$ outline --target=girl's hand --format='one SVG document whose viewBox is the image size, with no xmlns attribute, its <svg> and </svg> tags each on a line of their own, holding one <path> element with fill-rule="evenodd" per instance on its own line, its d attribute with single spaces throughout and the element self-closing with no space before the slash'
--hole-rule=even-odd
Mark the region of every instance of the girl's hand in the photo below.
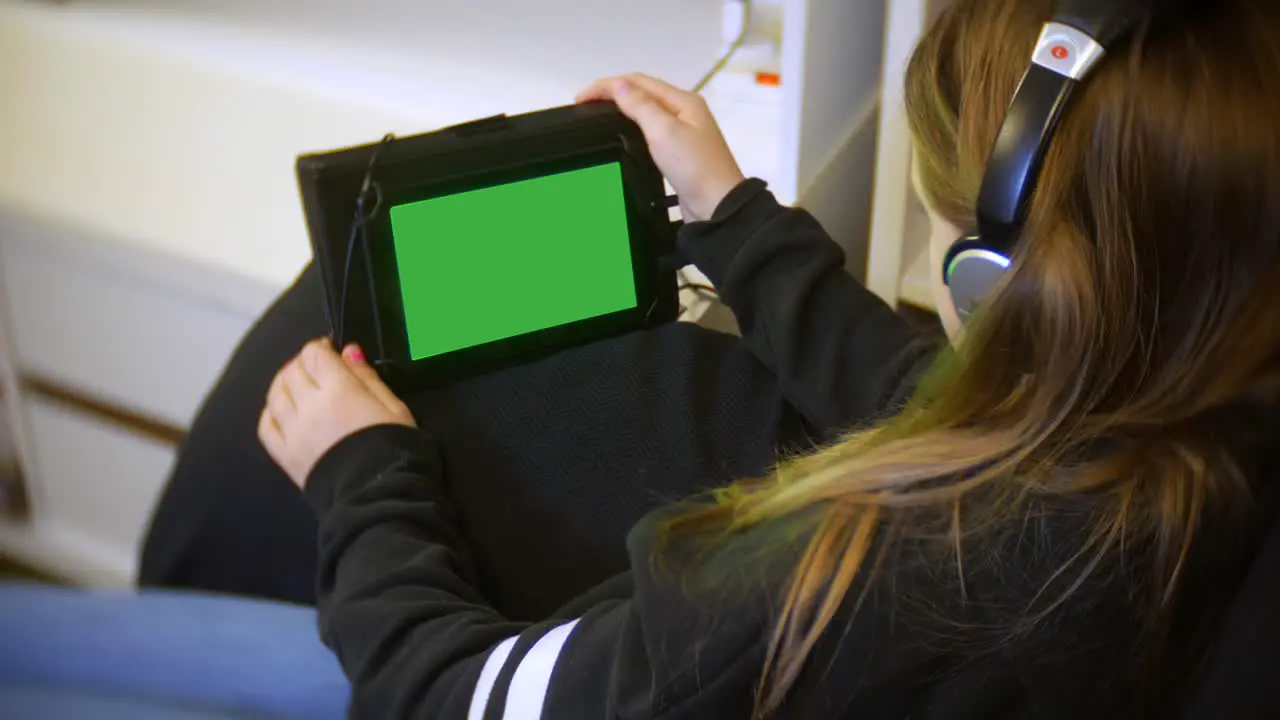
<svg viewBox="0 0 1280 720">
<path fill-rule="evenodd" d="M 356 346 L 348 346 L 340 357 L 327 339 L 311 341 L 277 374 L 268 393 L 266 405 L 260 417 L 258 436 L 268 453 L 299 487 L 304 487 L 309 474 L 319 459 L 342 440 L 358 431 L 378 425 L 395 424 L 416 427 L 415 421 L 407 407 L 384 384 Z"/>
<path fill-rule="evenodd" d="M 655 162 L 679 195 L 685 221 L 708 220 L 725 196 L 745 179 L 704 99 L 699 95 L 642 74 L 631 74 L 597 81 L 579 94 L 578 101 L 613 100 L 622 112 L 638 124 L 643 132 Z"/>
</svg>

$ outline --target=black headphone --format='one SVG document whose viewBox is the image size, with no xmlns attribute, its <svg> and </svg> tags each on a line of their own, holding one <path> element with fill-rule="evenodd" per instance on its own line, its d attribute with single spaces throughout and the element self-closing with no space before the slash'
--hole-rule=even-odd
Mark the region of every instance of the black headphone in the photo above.
<svg viewBox="0 0 1280 720">
<path fill-rule="evenodd" d="M 1074 91 L 1090 74 L 1109 49 L 1133 33 L 1151 17 L 1156 0 L 1058 0 L 1052 20 L 1044 26 L 1029 65 L 1008 108 L 987 165 L 978 200 L 977 211 L 978 234 L 960 238 L 950 247 L 943 264 L 943 278 L 960 317 L 965 322 L 1010 268 L 1030 200 L 1034 193 L 1043 158 Z"/>
</svg>

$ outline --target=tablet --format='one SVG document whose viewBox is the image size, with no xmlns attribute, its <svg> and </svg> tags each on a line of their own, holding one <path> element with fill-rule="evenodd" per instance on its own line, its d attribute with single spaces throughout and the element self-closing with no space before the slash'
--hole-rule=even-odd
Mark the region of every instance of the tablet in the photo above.
<svg viewBox="0 0 1280 720">
<path fill-rule="evenodd" d="M 324 282 L 326 312 L 337 342 L 358 342 L 394 389 L 407 392 L 527 362 L 564 349 L 675 320 L 677 312 L 673 227 L 667 212 L 672 203 L 638 128 L 608 103 L 591 103 L 520 116 L 492 118 L 428 134 L 299 158 L 297 169 L 315 258 Z M 365 198 L 364 212 L 357 213 L 362 192 Z"/>
</svg>

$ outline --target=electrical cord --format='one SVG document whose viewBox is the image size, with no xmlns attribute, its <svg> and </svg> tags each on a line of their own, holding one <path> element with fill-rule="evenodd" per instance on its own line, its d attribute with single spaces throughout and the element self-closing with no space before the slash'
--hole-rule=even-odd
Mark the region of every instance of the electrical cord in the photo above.
<svg viewBox="0 0 1280 720">
<path fill-rule="evenodd" d="M 750 27 L 752 12 L 752 0 L 739 0 L 743 8 L 743 14 L 741 27 L 738 36 L 726 51 L 709 71 L 693 86 L 692 91 L 696 93 L 702 92 L 709 84 L 728 64 L 746 42 Z"/>
<path fill-rule="evenodd" d="M 719 296 L 718 290 L 710 285 L 699 283 L 689 282 L 678 286 L 678 292 L 689 290 L 713 295 L 718 298 Z"/>
<path fill-rule="evenodd" d="M 742 20 L 738 35 L 729 47 L 709 70 L 692 88 L 693 92 L 700 93 L 725 69 L 734 56 L 745 44 L 747 40 L 752 17 L 752 0 L 738 0 L 743 7 Z M 719 299 L 719 293 L 715 288 L 705 284 L 686 282 L 679 286 L 678 291 L 691 290 L 712 295 Z M 681 305 L 678 316 L 683 316 L 688 308 Z"/>
<path fill-rule="evenodd" d="M 717 290 L 713 287 L 704 283 L 686 282 L 678 286 L 677 292 L 681 292 L 688 290 L 698 293 L 710 295 L 714 297 L 718 300 L 720 296 Z M 678 308 L 677 318 L 682 318 L 690 308 L 682 304 Z"/>
</svg>

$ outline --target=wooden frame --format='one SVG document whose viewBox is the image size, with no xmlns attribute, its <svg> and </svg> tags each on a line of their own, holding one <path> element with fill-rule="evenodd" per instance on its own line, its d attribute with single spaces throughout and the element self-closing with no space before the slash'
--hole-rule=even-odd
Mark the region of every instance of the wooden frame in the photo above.
<svg viewBox="0 0 1280 720">
<path fill-rule="evenodd" d="M 7 330 L 7 303 L 3 286 L 0 286 L 0 431 L 5 432 L 5 437 L 0 439 L 0 516 L 12 518 L 27 519 L 31 516 L 31 498 L 26 480 L 23 429 L 20 407 L 19 384 L 10 349 L 11 343 Z"/>
</svg>

